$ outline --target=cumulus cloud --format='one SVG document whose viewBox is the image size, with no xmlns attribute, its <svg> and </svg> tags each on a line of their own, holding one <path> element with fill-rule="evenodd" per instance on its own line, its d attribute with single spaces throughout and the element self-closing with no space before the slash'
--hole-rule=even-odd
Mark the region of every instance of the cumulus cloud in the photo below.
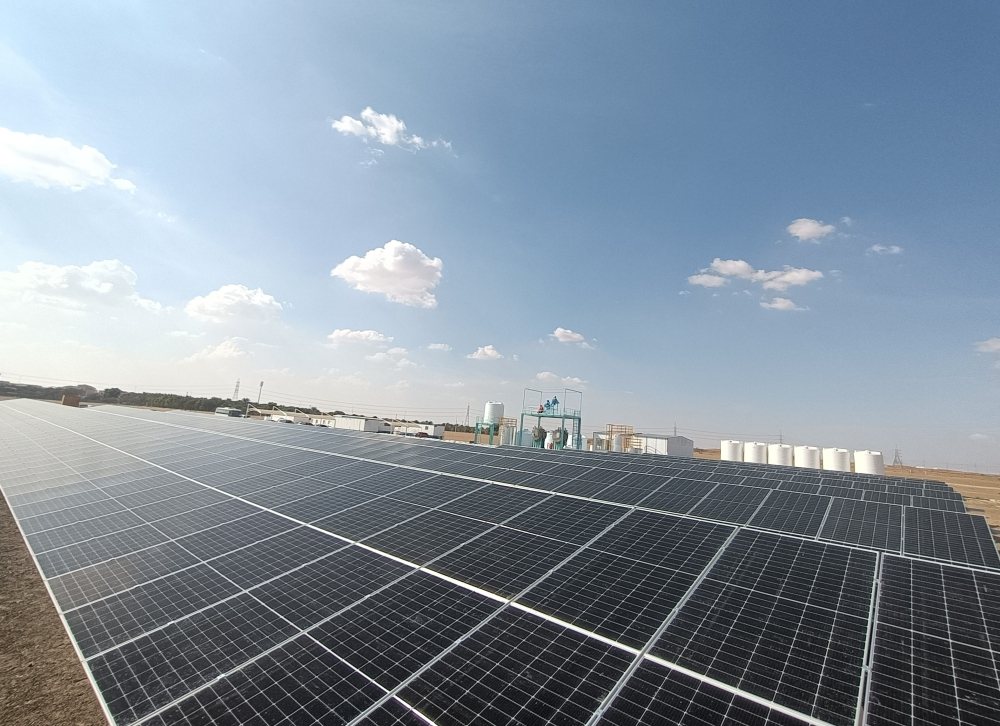
<svg viewBox="0 0 1000 726">
<path fill-rule="evenodd" d="M 418 135 L 408 133 L 405 122 L 393 114 L 383 114 L 376 111 L 370 106 L 361 111 L 359 118 L 346 115 L 332 122 L 332 128 L 343 135 L 360 138 L 367 143 L 371 142 L 383 145 L 403 148 L 414 152 L 430 148 L 451 148 L 450 142 L 440 139 L 429 141 Z"/>
<path fill-rule="evenodd" d="M 782 311 L 798 311 L 807 309 L 797 305 L 790 299 L 782 297 L 775 297 L 769 301 L 761 301 L 760 306 L 766 309 Z"/>
<path fill-rule="evenodd" d="M 241 358 L 249 355 L 245 348 L 247 339 L 238 337 L 231 337 L 214 346 L 208 346 L 200 351 L 182 360 L 183 363 L 216 362 Z"/>
<path fill-rule="evenodd" d="M 688 278 L 689 284 L 710 288 L 717 288 L 728 284 L 730 278 L 742 279 L 752 283 L 760 284 L 764 289 L 781 292 L 793 286 L 803 286 L 824 277 L 821 271 L 804 268 L 796 268 L 786 265 L 780 270 L 769 271 L 757 269 L 744 260 L 724 260 L 716 257 L 707 269 L 702 270 L 700 274 L 693 275 Z"/>
<path fill-rule="evenodd" d="M 829 224 L 825 224 L 821 221 L 808 218 L 799 218 L 792 221 L 786 228 L 789 233 L 801 241 L 817 242 L 821 239 L 833 233 L 836 229 L 834 225 Z"/>
<path fill-rule="evenodd" d="M 406 348 L 399 347 L 395 347 L 387 350 L 379 352 L 366 356 L 366 360 L 379 363 L 388 363 L 399 369 L 414 367 L 418 365 L 408 358 L 408 352 Z"/>
<path fill-rule="evenodd" d="M 142 297 L 136 292 L 137 274 L 118 259 L 92 262 L 83 266 L 70 265 L 60 266 L 31 261 L 20 264 L 14 272 L 0 271 L 0 296 L 30 304 L 37 304 L 74 310 L 86 310 L 95 304 L 116 307 L 134 307 L 151 312 L 158 312 L 163 308 L 159 303 Z"/>
<path fill-rule="evenodd" d="M 351 343 L 374 344 L 387 344 L 393 342 L 393 337 L 384 335 L 380 332 L 370 329 L 364 330 L 342 329 L 336 329 L 326 337 L 334 344 Z"/>
<path fill-rule="evenodd" d="M 476 351 L 467 355 L 466 358 L 477 360 L 498 360 L 504 357 L 493 345 L 479 346 Z"/>
<path fill-rule="evenodd" d="M 238 318 L 245 319 L 264 319 L 274 317 L 282 311 L 283 307 L 274 297 L 264 292 L 261 288 L 251 289 L 241 284 L 226 284 L 204 296 L 198 296 L 189 301 L 185 307 L 185 312 L 192 317 L 213 322 L 222 322 L 228 319 Z"/>
<path fill-rule="evenodd" d="M 543 383 L 551 384 L 552 383 L 560 383 L 564 385 L 583 385 L 587 382 L 579 377 L 567 376 L 562 376 L 550 371 L 543 371 L 536 374 L 535 379 Z"/>
<path fill-rule="evenodd" d="M 702 273 L 702 274 L 691 275 L 687 279 L 689 284 L 709 288 L 717 288 L 728 284 L 729 282 L 726 278 L 715 275 Z"/>
<path fill-rule="evenodd" d="M 1000 353 L 1000 337 L 994 337 L 981 341 L 975 342 L 975 348 L 978 352 L 991 353 Z"/>
<path fill-rule="evenodd" d="M 410 306 L 435 309 L 437 302 L 433 290 L 439 283 L 442 275 L 443 261 L 439 258 L 431 258 L 414 245 L 396 240 L 391 240 L 382 247 L 369 250 L 363 257 L 353 256 L 346 259 L 331 270 L 331 276 L 340 278 L 357 290 L 385 295 L 388 300 Z"/>
<path fill-rule="evenodd" d="M 867 254 L 878 255 L 895 255 L 902 254 L 904 250 L 901 246 L 895 245 L 889 245 L 875 244 L 867 249 Z"/>
<path fill-rule="evenodd" d="M 586 337 L 582 334 L 566 328 L 558 327 L 548 337 L 564 344 L 574 344 L 586 349 L 590 349 L 594 346 L 587 342 Z"/>
<path fill-rule="evenodd" d="M 451 345 L 444 343 L 432 343 L 427 346 L 428 350 L 437 351 L 448 352 L 453 349 Z"/>
<path fill-rule="evenodd" d="M 76 146 L 66 139 L 35 134 L 18 132 L 0 126 L 0 173 L 13 181 L 27 183 L 43 188 L 62 188 L 78 191 L 94 186 L 109 186 L 122 191 L 133 192 L 136 186 L 127 179 L 111 176 L 116 166 L 98 150 L 90 146 Z"/>
</svg>

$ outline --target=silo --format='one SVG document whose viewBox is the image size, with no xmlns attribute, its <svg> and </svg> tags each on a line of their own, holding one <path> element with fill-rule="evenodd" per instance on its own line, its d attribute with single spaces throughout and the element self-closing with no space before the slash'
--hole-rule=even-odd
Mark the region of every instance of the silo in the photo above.
<svg viewBox="0 0 1000 726">
<path fill-rule="evenodd" d="M 760 442 L 745 442 L 743 446 L 743 460 L 747 463 L 754 463 L 767 464 L 767 444 Z"/>
<path fill-rule="evenodd" d="M 786 466 L 792 466 L 793 462 L 793 449 L 791 445 L 783 444 L 770 444 L 767 450 L 768 464 Z"/>
<path fill-rule="evenodd" d="M 794 446 L 794 466 L 799 467 L 813 469 L 821 469 L 820 449 L 818 447 L 805 445 Z"/>
<path fill-rule="evenodd" d="M 851 458 L 850 451 L 840 448 L 823 448 L 822 453 L 822 470 L 832 471 L 851 472 Z"/>
<path fill-rule="evenodd" d="M 720 457 L 722 461 L 726 461 L 743 462 L 743 442 L 735 440 L 722 440 L 721 443 Z"/>
<path fill-rule="evenodd" d="M 504 404 L 501 402 L 490 401 L 485 404 L 483 423 L 490 424 L 499 424 L 504 415 Z"/>
<path fill-rule="evenodd" d="M 866 474 L 885 475 L 885 470 L 884 460 L 882 452 L 864 450 L 864 451 L 854 451 L 855 472 L 861 474 Z"/>
</svg>

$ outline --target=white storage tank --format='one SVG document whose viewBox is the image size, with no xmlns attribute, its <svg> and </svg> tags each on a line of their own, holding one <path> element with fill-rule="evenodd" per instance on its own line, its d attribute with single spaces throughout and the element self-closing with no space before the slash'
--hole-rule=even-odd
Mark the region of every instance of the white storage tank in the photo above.
<svg viewBox="0 0 1000 726">
<path fill-rule="evenodd" d="M 791 445 L 783 444 L 770 444 L 767 451 L 768 463 L 772 465 L 793 466 L 793 449 Z"/>
<path fill-rule="evenodd" d="M 624 452 L 624 446 L 625 434 L 619 434 L 615 434 L 612 440 L 612 452 Z"/>
<path fill-rule="evenodd" d="M 754 463 L 767 464 L 767 444 L 760 442 L 745 442 L 743 446 L 744 462 L 749 463 Z"/>
<path fill-rule="evenodd" d="M 736 440 L 721 440 L 721 446 L 720 457 L 722 461 L 726 461 L 743 462 L 743 442 Z"/>
<path fill-rule="evenodd" d="M 832 471 L 851 472 L 851 455 L 849 450 L 838 448 L 823 448 L 822 453 L 822 470 Z"/>
<path fill-rule="evenodd" d="M 794 447 L 794 466 L 799 467 L 813 469 L 821 469 L 821 453 L 818 447 L 806 445 L 799 445 Z"/>
<path fill-rule="evenodd" d="M 882 452 L 865 450 L 864 451 L 854 451 L 855 472 L 861 474 L 866 474 L 885 475 L 885 470 L 884 460 Z"/>
<path fill-rule="evenodd" d="M 490 401 L 485 404 L 483 423 L 489 424 L 500 423 L 504 415 L 504 404 L 501 402 Z"/>
</svg>

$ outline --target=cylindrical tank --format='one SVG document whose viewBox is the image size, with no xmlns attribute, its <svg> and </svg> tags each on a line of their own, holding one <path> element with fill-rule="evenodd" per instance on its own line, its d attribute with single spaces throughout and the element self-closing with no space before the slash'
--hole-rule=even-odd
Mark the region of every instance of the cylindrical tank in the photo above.
<svg viewBox="0 0 1000 726">
<path fill-rule="evenodd" d="M 865 450 L 864 451 L 854 451 L 855 472 L 861 474 L 866 474 L 885 475 L 885 470 L 884 460 L 882 452 Z"/>
<path fill-rule="evenodd" d="M 507 425 L 501 427 L 500 431 L 501 445 L 509 446 L 514 444 L 516 436 L 517 430 L 515 426 Z"/>
<path fill-rule="evenodd" d="M 794 447 L 794 466 L 804 468 L 817 469 L 821 469 L 821 456 L 819 447 L 804 445 L 799 445 Z"/>
<path fill-rule="evenodd" d="M 721 460 L 726 461 L 743 462 L 743 442 L 735 440 L 721 440 Z"/>
<path fill-rule="evenodd" d="M 760 442 L 745 442 L 743 448 L 744 462 L 749 463 L 754 463 L 767 464 L 767 444 Z"/>
<path fill-rule="evenodd" d="M 770 444 L 767 449 L 768 463 L 772 465 L 793 466 L 793 449 L 791 445 L 783 444 Z"/>
<path fill-rule="evenodd" d="M 849 449 L 835 448 L 823 448 L 822 453 L 822 469 L 829 471 L 851 472 L 851 457 Z"/>
<path fill-rule="evenodd" d="M 612 441 L 612 452 L 622 452 L 624 448 L 624 444 L 625 434 L 615 434 Z"/>
<path fill-rule="evenodd" d="M 501 402 L 490 401 L 485 404 L 483 422 L 487 424 L 500 423 L 500 422 L 504 415 L 504 404 Z"/>
</svg>

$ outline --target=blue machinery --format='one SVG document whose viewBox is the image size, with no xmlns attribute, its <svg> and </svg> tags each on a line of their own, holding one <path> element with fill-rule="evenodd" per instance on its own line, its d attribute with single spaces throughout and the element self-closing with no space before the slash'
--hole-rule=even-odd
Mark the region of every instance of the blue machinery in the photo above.
<svg viewBox="0 0 1000 726">
<path fill-rule="evenodd" d="M 583 441 L 581 423 L 582 392 L 572 389 L 563 389 L 557 392 L 525 388 L 523 397 L 517 443 L 521 446 L 558 449 L 569 448 L 581 449 Z M 552 430 L 547 430 L 543 423 L 543 419 L 548 419 L 551 424 L 559 422 Z M 529 426 L 534 418 L 534 424 L 528 432 L 524 424 L 527 417 Z"/>
</svg>

